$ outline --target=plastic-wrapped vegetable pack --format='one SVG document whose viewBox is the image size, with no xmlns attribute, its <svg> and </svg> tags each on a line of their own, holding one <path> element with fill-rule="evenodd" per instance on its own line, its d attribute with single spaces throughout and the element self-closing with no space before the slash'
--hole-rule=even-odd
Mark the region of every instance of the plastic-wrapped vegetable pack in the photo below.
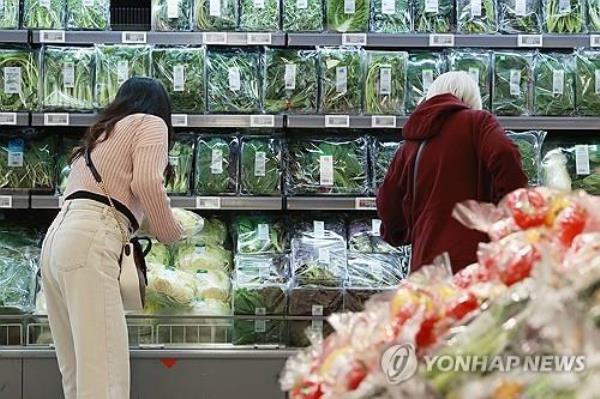
<svg viewBox="0 0 600 399">
<path fill-rule="evenodd" d="M 240 151 L 240 192 L 243 194 L 268 196 L 281 194 L 282 178 L 282 144 L 281 139 L 256 136 L 246 136 L 241 138 Z"/>
<path fill-rule="evenodd" d="M 546 53 L 540 53 L 535 56 L 534 67 L 534 90 L 533 109 L 535 115 L 567 116 L 575 114 L 575 58 L 570 54 Z"/>
<path fill-rule="evenodd" d="M 121 85 L 131 77 L 150 76 L 151 64 L 151 47 L 147 46 L 121 45 L 96 45 L 96 99 L 99 107 L 104 107 L 113 100 Z"/>
<path fill-rule="evenodd" d="M 178 269 L 190 273 L 194 273 L 200 270 L 210 270 L 228 273 L 231 269 L 233 263 L 231 251 L 229 251 L 220 246 L 206 245 L 207 246 L 196 245 L 187 241 L 176 245 L 173 249 L 174 266 Z"/>
<path fill-rule="evenodd" d="M 280 12 L 280 4 L 279 0 L 240 0 L 240 29 L 246 31 L 275 31 L 279 30 Z"/>
<path fill-rule="evenodd" d="M 581 189 L 592 195 L 600 195 L 600 143 L 589 140 L 587 142 L 575 144 L 565 143 L 549 143 L 549 147 L 555 148 L 545 153 L 542 162 L 542 183 L 546 186 L 553 188 L 564 190 L 571 190 Z"/>
<path fill-rule="evenodd" d="M 493 82 L 492 111 L 498 115 L 509 115 L 513 116 L 528 115 L 530 108 L 530 89 L 533 78 L 533 54 L 529 52 L 495 52 L 493 57 L 494 65 Z"/>
<path fill-rule="evenodd" d="M 237 190 L 238 164 L 238 141 L 237 137 L 225 136 L 204 135 L 199 137 L 196 146 L 195 181 L 195 192 L 199 195 L 212 195 L 235 194 Z"/>
<path fill-rule="evenodd" d="M 324 28 L 324 7 L 323 0 L 282 0 L 282 27 L 285 32 L 321 32 Z"/>
<path fill-rule="evenodd" d="M 159 48 L 152 50 L 152 71 L 153 77 L 161 81 L 165 87 L 171 99 L 173 112 L 192 113 L 202 113 L 205 109 L 205 95 L 204 62 L 206 53 L 204 48 Z"/>
<path fill-rule="evenodd" d="M 35 109 L 37 103 L 38 81 L 38 71 L 35 53 L 27 50 L 7 49 L 0 49 L 0 69 L 2 72 L 0 75 L 0 110 L 5 111 L 15 111 Z"/>
<path fill-rule="evenodd" d="M 207 101 L 209 112 L 222 113 L 251 113 L 260 111 L 261 67 L 261 58 L 259 53 L 255 51 L 244 51 L 236 49 L 227 51 L 209 51 L 207 59 L 207 90 L 208 94 Z"/>
<path fill-rule="evenodd" d="M 107 30 L 110 26 L 110 0 L 66 0 L 66 23 L 67 29 L 74 30 Z"/>
<path fill-rule="evenodd" d="M 288 163 L 287 190 L 290 195 L 315 194 L 342 195 L 360 195 L 368 192 L 367 165 L 367 141 L 363 137 L 349 140 L 337 139 L 323 140 L 319 139 L 309 140 L 299 140 L 291 141 L 288 146 L 289 159 Z"/>
<path fill-rule="evenodd" d="M 186 240 L 189 242 L 198 246 L 212 246 L 223 247 L 227 240 L 228 236 L 228 229 L 226 223 L 221 219 L 214 217 L 211 217 L 204 219 L 203 229 L 201 231 L 194 234 Z"/>
<path fill-rule="evenodd" d="M 344 218 L 339 215 L 332 215 L 316 213 L 317 214 L 311 214 L 310 217 L 302 217 L 293 221 L 294 228 L 293 238 L 300 238 L 302 237 L 318 239 L 322 238 L 331 239 L 341 239 L 345 240 L 347 235 L 345 222 Z"/>
<path fill-rule="evenodd" d="M 237 27 L 239 14 L 239 6 L 237 0 L 195 0 L 195 28 L 201 31 L 226 31 L 235 30 Z"/>
<path fill-rule="evenodd" d="M 587 27 L 590 32 L 600 32 L 600 1 L 595 0 L 591 0 L 586 2 L 587 14 L 587 20 L 588 24 Z"/>
<path fill-rule="evenodd" d="M 340 287 L 346 275 L 347 263 L 347 258 L 346 241 L 338 237 L 330 238 L 321 238 L 305 236 L 292 238 L 291 245 L 291 259 L 292 271 L 294 280 L 297 285 L 308 285 Z"/>
<path fill-rule="evenodd" d="M 236 249 L 238 254 L 254 254 L 283 253 L 287 248 L 287 239 L 284 221 L 265 215 L 238 216 L 234 222 L 234 230 L 236 242 Z"/>
<path fill-rule="evenodd" d="M 529 186 L 537 186 L 540 182 L 541 158 L 541 152 L 543 143 L 546 135 L 546 131 L 538 131 L 516 132 L 508 131 L 507 135 L 518 147 L 521 157 L 523 169 L 528 178 Z"/>
<path fill-rule="evenodd" d="M 65 11 L 65 0 L 23 0 L 23 29 L 64 29 Z"/>
<path fill-rule="evenodd" d="M 36 281 L 37 269 L 37 258 L 39 255 L 39 249 L 32 243 L 33 239 L 28 236 L 32 233 L 26 231 L 2 228 L 2 236 L 13 236 L 6 240 L 3 239 L 0 245 L 0 313 L 25 313 L 33 311 L 35 306 Z"/>
<path fill-rule="evenodd" d="M 268 318 L 256 319 L 249 318 L 248 320 L 239 317 L 234 320 L 232 336 L 231 340 L 233 345 L 272 345 L 285 344 L 286 340 L 286 321 L 279 319 L 273 320 Z M 258 308 L 260 313 L 261 308 Z"/>
<path fill-rule="evenodd" d="M 406 73 L 408 58 L 408 52 L 387 52 L 369 51 L 367 54 L 367 60 L 364 99 L 366 113 L 377 115 L 385 114 L 400 115 L 404 114 L 404 108 L 406 85 Z"/>
<path fill-rule="evenodd" d="M 576 96 L 577 110 L 580 115 L 590 115 L 588 116 L 600 115 L 600 52 L 588 50 L 581 50 L 575 53 L 576 63 Z"/>
<path fill-rule="evenodd" d="M 267 48 L 265 56 L 265 74 L 263 96 L 264 94 L 264 108 L 266 113 L 292 112 L 307 113 L 316 113 L 318 102 L 318 60 L 316 51 L 305 50 L 279 49 Z"/>
<path fill-rule="evenodd" d="M 180 135 L 175 138 L 172 148 L 169 151 L 169 161 L 174 170 L 175 174 L 174 180 L 166 185 L 167 192 L 171 194 L 177 194 L 184 195 L 189 193 L 193 170 L 192 166 L 194 154 L 194 139 L 192 135 Z"/>
<path fill-rule="evenodd" d="M 348 258 L 346 287 L 359 288 L 379 288 L 392 287 L 398 285 L 400 281 L 407 277 L 408 273 L 407 265 L 403 264 L 401 256 L 393 254 L 381 254 L 349 253 Z"/>
<path fill-rule="evenodd" d="M 296 316 L 327 316 L 342 310 L 343 300 L 342 289 L 338 287 L 296 286 L 290 290 L 289 297 L 289 315 Z"/>
<path fill-rule="evenodd" d="M 540 33 L 542 27 L 541 0 L 498 0 L 499 28 L 502 33 Z"/>
<path fill-rule="evenodd" d="M 363 70 L 363 63 L 364 51 L 357 49 L 319 49 L 320 79 L 320 89 L 321 96 L 320 111 L 324 113 L 356 113 L 361 111 L 361 102 Z"/>
<path fill-rule="evenodd" d="M 69 175 L 71 170 L 71 166 L 69 162 L 70 157 L 76 147 L 80 144 L 80 140 L 63 137 L 59 147 L 59 152 L 56 159 L 56 174 L 57 178 L 56 185 L 56 190 L 59 195 L 65 192 Z"/>
<path fill-rule="evenodd" d="M 380 234 L 381 221 L 377 219 L 360 218 L 352 221 L 349 226 L 348 237 L 348 247 L 350 252 L 394 254 L 410 257 L 410 250 L 405 247 L 395 247 L 383 240 Z"/>
<path fill-rule="evenodd" d="M 238 315 L 284 315 L 287 307 L 286 286 L 281 284 L 274 284 L 240 285 L 236 283 L 234 298 L 234 313 Z"/>
<path fill-rule="evenodd" d="M 562 34 L 572 34 L 585 32 L 586 28 L 585 23 L 585 7 L 587 7 L 587 0 L 543 0 L 543 24 L 544 32 Z"/>
<path fill-rule="evenodd" d="M 496 0 L 457 0 L 457 31 L 461 33 L 470 33 L 474 34 L 481 33 L 496 33 L 498 30 Z"/>
<path fill-rule="evenodd" d="M 371 158 L 372 174 L 373 192 L 376 193 L 379 187 L 383 182 L 393 159 L 398 149 L 402 144 L 402 142 L 394 141 L 385 141 L 378 139 L 372 141 L 371 152 Z"/>
<path fill-rule="evenodd" d="M 235 258 L 235 271 L 234 280 L 238 286 L 257 286 L 273 284 L 278 285 L 282 285 L 287 283 L 290 277 L 289 256 L 281 254 L 244 255 L 239 253 Z M 281 314 L 279 313 L 270 313 L 273 314 Z"/>
<path fill-rule="evenodd" d="M 412 31 L 412 19 L 409 0 L 371 0 L 370 31 L 384 33 L 405 33 Z"/>
<path fill-rule="evenodd" d="M 491 83 L 492 69 L 491 67 L 492 53 L 487 51 L 480 51 L 474 50 L 466 51 L 457 50 L 449 54 L 449 62 L 450 70 L 455 71 L 463 71 L 468 73 L 479 85 L 483 108 L 490 109 L 491 93 Z"/>
<path fill-rule="evenodd" d="M 407 70 L 407 83 L 406 112 L 412 112 L 426 95 L 431 85 L 436 78 L 447 71 L 446 56 L 441 52 L 418 52 L 409 54 Z"/>
<path fill-rule="evenodd" d="M 192 31 L 193 15 L 193 0 L 152 0 L 152 26 L 154 31 Z"/>
<path fill-rule="evenodd" d="M 94 97 L 93 72 L 95 54 L 93 48 L 44 47 L 42 54 L 43 72 L 42 76 L 43 86 L 42 108 L 46 110 L 71 110 L 75 111 L 90 110 L 94 108 Z"/>
<path fill-rule="evenodd" d="M 454 19 L 454 0 L 439 0 L 435 1 L 425 0 L 416 0 L 414 6 L 414 28 L 416 32 L 439 33 L 447 33 L 452 31 Z"/>
<path fill-rule="evenodd" d="M 8 0 L 4 2 L 4 6 L 2 15 L 0 15 L 0 29 L 6 30 L 19 29 L 20 0 Z"/>
<path fill-rule="evenodd" d="M 327 0 L 327 26 L 330 31 L 337 32 L 367 32 L 369 23 L 369 0 Z"/>
</svg>

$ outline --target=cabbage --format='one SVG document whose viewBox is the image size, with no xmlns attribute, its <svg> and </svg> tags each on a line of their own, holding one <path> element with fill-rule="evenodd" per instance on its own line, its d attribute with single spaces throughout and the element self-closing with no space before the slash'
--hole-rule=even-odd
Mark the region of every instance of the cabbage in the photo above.
<svg viewBox="0 0 600 399">
<path fill-rule="evenodd" d="M 228 233 L 226 224 L 222 220 L 215 218 L 211 218 L 209 219 L 204 219 L 204 226 L 202 230 L 188 239 L 189 243 L 199 246 L 209 245 L 218 246 L 222 246 L 226 241 Z"/>
<path fill-rule="evenodd" d="M 155 240 L 152 240 L 152 246 L 150 252 L 146 255 L 145 259 L 148 264 L 152 264 L 161 265 L 164 267 L 170 265 L 171 258 L 169 249 L 166 245 L 159 242 Z"/>
<path fill-rule="evenodd" d="M 187 242 L 176 247 L 174 258 L 174 263 L 176 268 L 185 271 L 194 273 L 200 270 L 216 270 L 227 271 L 231 269 L 232 263 L 232 256 L 231 252 L 216 246 L 196 246 Z"/>
<path fill-rule="evenodd" d="M 209 316 L 227 316 L 231 315 L 231 308 L 228 302 L 224 302 L 216 299 L 209 299 L 200 300 L 193 303 L 193 313 L 195 314 Z M 217 320 L 215 322 L 223 322 Z"/>
<path fill-rule="evenodd" d="M 229 297 L 231 285 L 228 274 L 220 270 L 198 270 L 196 273 L 196 289 L 198 297 L 204 299 L 215 299 L 223 301 L 227 301 Z"/>
<path fill-rule="evenodd" d="M 183 236 L 187 238 L 187 237 L 191 237 L 201 232 L 204 226 L 204 219 L 199 215 L 191 211 L 186 210 L 181 208 L 175 208 L 171 210 L 173 211 L 174 218 L 182 225 L 184 231 Z"/>
<path fill-rule="evenodd" d="M 148 273 L 148 284 L 146 292 L 146 297 L 147 303 L 146 312 L 153 313 L 168 313 L 185 311 L 191 309 L 192 303 L 196 297 L 196 290 L 197 286 L 194 274 L 172 269 L 151 267 Z"/>
</svg>

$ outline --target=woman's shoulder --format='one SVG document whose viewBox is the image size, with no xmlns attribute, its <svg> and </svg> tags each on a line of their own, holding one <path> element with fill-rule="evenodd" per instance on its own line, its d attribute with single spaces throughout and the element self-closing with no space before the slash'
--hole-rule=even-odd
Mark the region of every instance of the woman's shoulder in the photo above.
<svg viewBox="0 0 600 399">
<path fill-rule="evenodd" d="M 132 135 L 131 136 L 135 145 L 143 145 L 164 144 L 168 139 L 168 129 L 166 123 L 160 118 L 153 115 L 139 113 L 141 114 L 132 114 L 120 120 L 115 128 Z"/>
<path fill-rule="evenodd" d="M 139 127 L 155 127 L 167 131 L 167 125 L 163 119 L 154 115 L 139 113 L 128 116 L 122 119 L 118 123 L 119 126 L 126 127 L 132 126 Z"/>
</svg>

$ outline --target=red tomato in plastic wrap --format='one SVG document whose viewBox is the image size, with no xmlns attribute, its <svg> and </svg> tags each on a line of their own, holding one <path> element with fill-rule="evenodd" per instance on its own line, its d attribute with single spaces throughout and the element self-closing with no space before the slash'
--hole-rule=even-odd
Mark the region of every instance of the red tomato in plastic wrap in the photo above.
<svg viewBox="0 0 600 399">
<path fill-rule="evenodd" d="M 320 399 L 323 395 L 320 384 L 305 381 L 299 386 L 293 389 L 290 393 L 290 397 L 293 399 Z"/>
<path fill-rule="evenodd" d="M 473 264 L 463 269 L 453 276 L 453 282 L 457 287 L 465 289 L 470 287 L 475 284 L 482 283 L 490 281 L 492 276 L 488 268 L 483 267 L 478 264 Z"/>
<path fill-rule="evenodd" d="M 566 246 L 570 246 L 576 236 L 582 233 L 585 227 L 587 220 L 587 212 L 583 207 L 576 203 L 571 203 L 560 212 L 554 221 L 554 226 L 560 242 Z"/>
<path fill-rule="evenodd" d="M 510 211 L 515 222 L 520 228 L 525 229 L 542 225 L 545 221 L 546 215 L 549 209 L 549 204 L 547 199 L 539 192 L 533 189 L 520 189 L 511 193 L 506 197 L 505 204 Z"/>
<path fill-rule="evenodd" d="M 417 348 L 422 349 L 426 348 L 434 344 L 438 339 L 435 328 L 437 323 L 440 319 L 437 315 L 432 315 L 425 318 L 421 324 L 420 328 L 415 337 L 415 341 Z"/>
<path fill-rule="evenodd" d="M 498 271 L 502 282 L 508 286 L 512 285 L 523 280 L 531 275 L 534 264 L 540 260 L 541 256 L 537 250 L 531 244 L 526 244 L 518 251 L 514 252 L 510 258 L 506 260 L 506 263 L 500 266 Z"/>
<path fill-rule="evenodd" d="M 367 370 L 362 364 L 358 363 L 353 366 L 351 371 L 347 374 L 346 379 L 346 384 L 348 391 L 352 391 L 357 389 L 365 378 L 367 374 Z"/>
<path fill-rule="evenodd" d="M 479 308 L 479 302 L 475 295 L 470 292 L 466 292 L 461 295 L 449 308 L 446 313 L 446 315 L 455 319 L 456 320 L 460 320 L 468 314 L 475 310 Z"/>
</svg>

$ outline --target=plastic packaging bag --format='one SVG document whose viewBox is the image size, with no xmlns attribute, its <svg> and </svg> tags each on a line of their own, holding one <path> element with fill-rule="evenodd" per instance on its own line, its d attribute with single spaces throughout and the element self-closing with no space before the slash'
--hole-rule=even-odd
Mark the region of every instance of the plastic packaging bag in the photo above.
<svg viewBox="0 0 600 399">
<path fill-rule="evenodd" d="M 257 136 L 246 136 L 241 138 L 240 155 L 240 192 L 243 194 L 268 196 L 281 194 L 282 174 L 281 164 L 282 158 L 282 146 L 281 139 L 275 138 L 268 138 Z"/>
<path fill-rule="evenodd" d="M 380 33 L 406 33 L 412 31 L 412 18 L 410 10 L 410 0 L 371 0 L 370 31 Z"/>
<path fill-rule="evenodd" d="M 498 0 L 499 24 L 500 33 L 541 33 L 542 16 L 541 15 L 541 0 Z"/>
<path fill-rule="evenodd" d="M 447 67 L 446 58 L 444 54 L 440 52 L 417 52 L 409 55 L 407 71 L 407 84 L 406 113 L 412 112 L 421 101 L 425 98 L 430 87 L 435 79 L 447 71 Z"/>
<path fill-rule="evenodd" d="M 565 116 L 573 115 L 575 111 L 575 60 L 573 56 L 569 54 L 547 53 L 540 53 L 535 56 L 534 67 L 534 75 L 535 79 L 534 90 L 534 115 Z"/>
<path fill-rule="evenodd" d="M 349 287 L 344 290 L 343 298 L 344 306 L 344 311 L 349 312 L 362 312 L 365 308 L 366 303 L 374 296 L 382 294 L 391 294 L 396 289 L 391 287 L 387 288 L 369 288 L 357 287 L 349 288 Z"/>
<path fill-rule="evenodd" d="M 371 146 L 371 160 L 372 173 L 371 173 L 373 185 L 372 189 L 375 194 L 378 190 L 378 188 L 383 182 L 397 151 L 404 142 L 392 141 L 383 141 L 379 139 L 374 139 Z"/>
<path fill-rule="evenodd" d="M 310 50 L 300 50 L 267 48 L 265 56 L 264 103 L 265 112 L 270 113 L 290 112 L 307 113 L 316 113 L 318 102 L 318 73 L 317 52 Z"/>
<path fill-rule="evenodd" d="M 257 286 L 273 284 L 281 285 L 287 283 L 290 277 L 289 259 L 288 255 L 274 254 L 267 254 L 263 255 L 237 255 L 235 259 L 235 271 L 234 280 L 238 286 Z"/>
<path fill-rule="evenodd" d="M 210 245 L 204 246 L 198 246 L 185 242 L 176 246 L 173 252 L 174 266 L 178 269 L 190 273 L 194 273 L 200 270 L 214 270 L 228 272 L 232 267 L 233 262 L 231 252 L 219 246 L 214 246 Z"/>
<path fill-rule="evenodd" d="M 407 277 L 408 273 L 407 265 L 404 265 L 400 256 L 393 254 L 378 254 L 348 253 L 348 275 L 346 283 L 346 287 L 377 288 L 392 287 L 398 285 L 400 281 Z"/>
<path fill-rule="evenodd" d="M 367 175 L 367 146 L 366 139 L 361 137 L 351 140 L 336 139 L 324 140 L 317 139 L 309 140 L 299 140 L 291 141 L 288 146 L 289 159 L 288 163 L 287 186 L 288 194 L 295 195 L 302 194 L 355 195 L 366 194 L 369 189 Z"/>
<path fill-rule="evenodd" d="M 293 237 L 298 238 L 304 237 L 317 239 L 321 238 L 346 240 L 347 233 L 345 220 L 339 215 L 332 215 L 318 213 L 305 216 L 293 221 L 294 229 Z"/>
<path fill-rule="evenodd" d="M 388 253 L 402 255 L 410 259 L 410 246 L 395 247 L 383 240 L 380 233 L 381 220 L 377 219 L 361 218 L 352 221 L 349 226 L 348 237 L 348 245 L 350 252 L 371 253 Z"/>
<path fill-rule="evenodd" d="M 335 113 L 348 114 L 360 112 L 362 99 L 361 100 L 362 88 L 364 51 L 359 49 L 320 49 L 319 52 L 321 99 L 320 106 L 320 111 L 324 113 Z"/>
<path fill-rule="evenodd" d="M 600 195 L 600 144 L 593 141 L 586 141 L 574 145 L 568 144 L 558 147 L 546 153 L 544 156 L 542 164 L 543 171 L 542 175 L 544 185 L 552 188 L 570 190 L 581 189 L 592 195 Z"/>
<path fill-rule="evenodd" d="M 498 115 L 508 115 L 513 116 L 528 115 L 530 107 L 530 91 L 533 75 L 532 69 L 533 59 L 533 54 L 528 52 L 495 52 L 493 57 L 494 63 L 492 107 L 492 111 Z"/>
<path fill-rule="evenodd" d="M 194 139 L 192 135 L 180 135 L 175 138 L 172 148 L 169 151 L 169 161 L 174 170 L 175 174 L 173 181 L 166 185 L 167 193 L 174 194 L 184 195 L 189 193 L 193 170 L 192 166 L 194 154 Z"/>
<path fill-rule="evenodd" d="M 496 0 L 457 0 L 457 32 L 473 34 L 492 33 L 496 33 L 498 30 L 497 11 Z"/>
<path fill-rule="evenodd" d="M 204 48 L 157 48 L 152 50 L 152 76 L 162 82 L 168 93 L 172 104 L 172 109 L 174 113 L 203 113 L 205 109 L 205 89 L 204 64 L 206 52 Z"/>
<path fill-rule="evenodd" d="M 510 131 L 506 133 L 510 139 L 513 140 L 518 147 L 520 152 L 524 171 L 528 178 L 529 186 L 537 186 L 540 182 L 541 156 L 541 151 L 546 132 L 544 131 L 512 132 Z"/>
<path fill-rule="evenodd" d="M 414 28 L 416 32 L 435 33 L 447 33 L 452 31 L 454 19 L 454 0 L 438 0 L 434 1 L 426 0 L 416 0 L 414 6 Z"/>
<path fill-rule="evenodd" d="M 285 344 L 286 330 L 286 322 L 279 319 L 273 320 L 267 319 L 247 320 L 236 318 L 234 321 L 232 336 L 232 345 L 274 345 Z"/>
<path fill-rule="evenodd" d="M 369 0 L 327 0 L 327 25 L 329 30 L 335 32 L 365 32 L 368 30 L 369 20 Z"/>
<path fill-rule="evenodd" d="M 65 13 L 65 0 L 24 0 L 23 5 L 23 28 L 32 30 L 41 29 L 64 29 Z"/>
<path fill-rule="evenodd" d="M 346 275 L 347 263 L 347 253 L 345 240 L 334 238 L 323 238 L 301 237 L 299 238 L 293 238 L 291 242 L 292 258 L 291 262 L 295 282 L 299 285 L 312 285 L 340 287 Z"/>
<path fill-rule="evenodd" d="M 125 81 L 132 77 L 141 76 L 150 76 L 151 62 L 151 46 L 96 45 L 96 98 L 99 107 L 103 107 L 110 103 L 114 98 L 120 87 Z"/>
<path fill-rule="evenodd" d="M 237 245 L 236 246 L 237 253 L 242 254 L 254 254 L 283 253 L 287 247 L 287 238 L 284 223 L 280 220 L 260 215 L 262 216 L 238 216 L 234 223 L 234 228 Z"/>
<path fill-rule="evenodd" d="M 482 101 L 482 105 L 484 109 L 490 109 L 491 94 L 492 90 L 491 85 L 492 69 L 491 65 L 492 53 L 487 51 L 468 50 L 466 51 L 457 50 L 450 53 L 449 58 L 450 70 L 455 71 L 463 71 L 468 73 L 478 83 Z"/>
<path fill-rule="evenodd" d="M 238 24 L 239 10 L 239 6 L 237 0 L 195 0 L 195 13 L 196 29 L 202 31 L 232 31 L 236 29 Z"/>
<path fill-rule="evenodd" d="M 234 294 L 234 314 L 239 315 L 285 315 L 287 308 L 287 286 L 280 284 L 267 284 L 242 285 L 236 284 Z"/>
<path fill-rule="evenodd" d="M 228 274 L 224 271 L 213 269 L 200 269 L 195 272 L 197 294 L 197 297 L 203 300 L 210 299 L 219 300 L 225 302 L 229 300 L 231 293 L 231 283 Z"/>
<path fill-rule="evenodd" d="M 585 23 L 585 8 L 588 6 L 586 0 L 543 0 L 543 24 L 544 32 L 560 34 L 579 33 L 585 32 L 586 28 Z"/>
<path fill-rule="evenodd" d="M 25 313 L 32 312 L 35 306 L 36 278 L 38 268 L 36 264 L 39 251 L 36 247 L 16 242 L 12 243 L 4 242 L 0 246 L 0 313 Z M 23 232 L 17 231 L 6 231 L 6 233 L 13 234 L 23 234 Z"/>
<path fill-rule="evenodd" d="M 7 30 L 19 29 L 20 4 L 20 0 L 4 0 L 4 6 L 2 14 L 0 16 L 0 29 Z"/>
<path fill-rule="evenodd" d="M 196 171 L 195 192 L 199 195 L 216 195 L 235 194 L 237 191 L 237 177 L 238 165 L 237 161 L 239 144 L 237 137 L 206 135 L 199 137 L 196 146 Z"/>
<path fill-rule="evenodd" d="M 280 10 L 280 4 L 279 0 L 240 0 L 240 29 L 246 31 L 275 31 L 279 30 Z"/>
<path fill-rule="evenodd" d="M 189 237 L 188 238 L 188 242 L 199 246 L 212 246 L 223 247 L 228 238 L 228 229 L 226 223 L 221 219 L 214 217 L 209 217 L 204 219 L 203 229 Z"/>
<path fill-rule="evenodd" d="M 294 316 L 327 316 L 332 314 L 341 310 L 343 306 L 342 288 L 306 286 L 308 287 L 294 287 L 289 294 L 289 315 Z"/>
<path fill-rule="evenodd" d="M 193 0 L 152 0 L 152 28 L 156 31 L 192 31 L 193 14 Z"/>
<path fill-rule="evenodd" d="M 93 72 L 95 54 L 93 48 L 44 47 L 42 51 L 42 65 L 43 95 L 42 106 L 44 110 L 69 110 L 78 111 L 93 110 L 95 101 L 94 97 Z"/>
<path fill-rule="evenodd" d="M 37 104 L 38 80 L 37 56 L 34 52 L 27 50 L 0 49 L 0 109 L 3 111 L 22 111 L 34 109 Z"/>
<path fill-rule="evenodd" d="M 72 30 L 108 30 L 110 26 L 110 0 L 66 0 L 66 17 L 67 29 Z"/>
<path fill-rule="evenodd" d="M 408 59 L 408 52 L 387 52 L 369 51 L 367 54 L 367 61 L 364 98 L 365 104 L 365 112 L 369 114 L 380 115 L 386 114 L 399 115 L 404 114 L 404 109 L 406 82 L 406 74 Z"/>
<path fill-rule="evenodd" d="M 244 51 L 237 49 L 225 51 L 209 51 L 207 59 L 207 89 L 208 95 L 207 100 L 209 112 L 218 113 L 246 113 L 259 112 L 261 108 L 260 104 L 261 92 L 261 69 L 260 54 L 255 51 Z"/>
<path fill-rule="evenodd" d="M 594 0 L 590 0 L 586 2 L 588 21 L 588 30 L 591 32 L 600 32 L 600 1 Z"/>
<path fill-rule="evenodd" d="M 576 65 L 576 101 L 578 114 L 582 115 L 595 116 L 600 115 L 600 51 L 580 50 L 575 53 Z"/>
<path fill-rule="evenodd" d="M 323 0 L 282 0 L 282 27 L 285 32 L 321 32 L 324 28 L 324 7 Z"/>
</svg>

